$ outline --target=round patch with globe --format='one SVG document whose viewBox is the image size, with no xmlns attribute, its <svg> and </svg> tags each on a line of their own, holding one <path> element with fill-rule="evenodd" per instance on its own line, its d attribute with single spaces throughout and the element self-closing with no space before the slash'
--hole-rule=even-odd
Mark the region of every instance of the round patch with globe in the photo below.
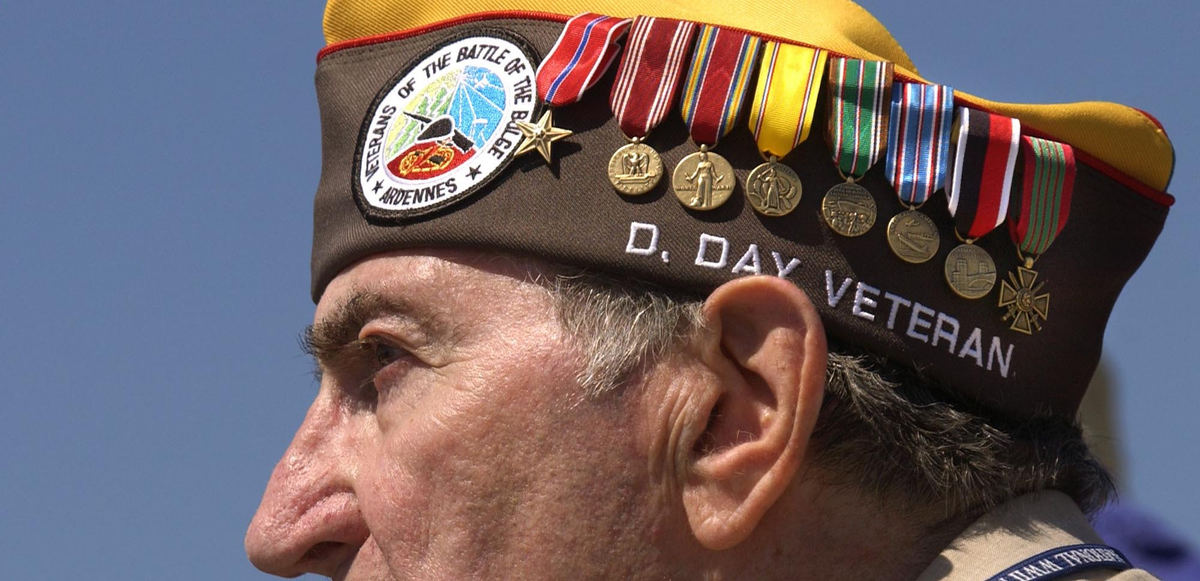
<svg viewBox="0 0 1200 581">
<path fill-rule="evenodd" d="M 459 201 L 492 179 L 510 161 L 522 135 L 515 122 L 532 120 L 537 104 L 535 81 L 536 70 L 527 43 L 511 35 L 483 34 L 455 40 L 435 48 L 406 68 L 381 89 L 363 125 L 355 157 L 356 171 L 354 189 L 364 213 L 381 219 L 422 215 Z"/>
</svg>

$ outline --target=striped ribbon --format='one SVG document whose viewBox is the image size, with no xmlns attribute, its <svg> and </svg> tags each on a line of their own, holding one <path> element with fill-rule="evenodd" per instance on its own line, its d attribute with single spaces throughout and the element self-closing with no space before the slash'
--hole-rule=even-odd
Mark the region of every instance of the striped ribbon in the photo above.
<svg viewBox="0 0 1200 581">
<path fill-rule="evenodd" d="M 731 130 L 744 102 L 753 65 L 762 41 L 746 33 L 704 25 L 699 32 L 682 98 L 682 116 L 695 143 L 712 146 Z"/>
<path fill-rule="evenodd" d="M 635 19 L 610 97 L 610 105 L 625 135 L 632 138 L 641 138 L 664 119 L 676 95 L 680 76 L 696 27 L 694 23 L 670 19 L 640 16 Z"/>
<path fill-rule="evenodd" d="M 1026 256 L 1039 256 L 1050 246 L 1067 222 L 1076 170 L 1073 148 L 1069 145 L 1029 136 L 1023 136 L 1021 142 L 1024 164 L 1022 193 L 1013 205 L 1009 227 L 1012 238 Z"/>
<path fill-rule="evenodd" d="M 588 13 L 584 13 L 571 18 L 566 24 L 560 36 L 537 70 L 536 79 L 539 97 L 546 103 L 553 106 L 565 105 L 579 101 L 587 90 L 597 83 L 614 61 L 620 50 L 618 42 L 628 30 L 631 20 Z"/>
<path fill-rule="evenodd" d="M 883 151 L 888 120 L 888 110 L 885 104 L 886 95 L 892 81 L 893 65 L 888 62 L 833 57 L 830 61 L 828 82 L 830 90 L 830 114 L 827 130 L 835 164 L 844 175 L 856 179 L 862 177 L 877 160 Z"/>
<path fill-rule="evenodd" d="M 759 150 L 764 155 L 782 158 L 809 137 L 820 86 L 819 80 L 824 70 L 828 53 L 823 50 L 771 41 L 764 45 L 755 94 L 751 107 L 749 123 Z"/>
<path fill-rule="evenodd" d="M 949 210 L 954 217 L 959 234 L 969 239 L 975 239 L 991 231 L 1004 221 L 1007 214 L 1010 191 L 1020 138 L 1020 120 L 959 107 L 952 137 L 954 141 L 954 156 L 949 185 Z"/>
<path fill-rule="evenodd" d="M 893 87 L 889 133 L 889 153 L 886 157 L 885 170 L 901 201 L 908 205 L 921 205 L 937 190 L 944 186 L 950 142 L 950 129 L 953 118 L 953 90 L 948 86 L 917 83 L 898 83 Z"/>
</svg>

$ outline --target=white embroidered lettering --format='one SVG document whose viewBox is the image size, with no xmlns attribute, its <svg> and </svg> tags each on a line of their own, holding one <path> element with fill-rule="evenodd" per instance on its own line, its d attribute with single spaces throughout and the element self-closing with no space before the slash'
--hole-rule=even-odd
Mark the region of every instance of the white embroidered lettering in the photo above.
<svg viewBox="0 0 1200 581">
<path fill-rule="evenodd" d="M 835 295 L 833 288 L 833 276 L 832 271 L 827 269 L 826 276 L 827 302 L 831 308 L 835 308 L 853 281 L 849 278 L 845 278 Z"/>
<path fill-rule="evenodd" d="M 901 304 L 906 307 L 910 306 L 911 302 L 904 298 L 886 291 L 883 296 L 892 303 L 888 318 L 887 327 L 889 330 L 893 330 L 898 311 Z"/>
<path fill-rule="evenodd" d="M 931 344 L 932 347 L 937 347 L 940 339 L 945 339 L 948 343 L 948 347 L 949 353 L 953 355 L 957 342 L 957 338 L 959 330 L 959 324 L 956 318 L 944 314 L 939 312 L 937 316 L 934 332 Z M 946 330 L 947 326 L 953 327 L 951 331 Z"/>
<path fill-rule="evenodd" d="M 928 343 L 929 339 L 927 335 L 915 332 L 918 327 L 925 329 L 932 329 L 933 319 L 925 319 L 921 318 L 923 312 L 927 316 L 935 315 L 935 311 L 926 307 L 918 302 L 914 302 L 912 311 L 907 329 L 906 335 L 912 338 Z"/>
<path fill-rule="evenodd" d="M 660 232 L 658 227 L 654 224 L 643 223 L 634 221 L 630 223 L 630 232 L 629 237 L 625 251 L 628 254 L 647 256 L 653 255 L 657 250 Z M 649 234 L 649 243 L 646 247 L 637 245 L 638 234 L 644 232 Z"/>
<path fill-rule="evenodd" d="M 699 245 L 694 265 L 717 269 L 726 267 L 729 251 L 729 242 L 724 238 L 703 233 L 700 233 Z M 707 257 L 709 243 L 714 244 L 719 243 L 721 248 L 719 261 L 710 261 Z"/>
<path fill-rule="evenodd" d="M 999 364 L 999 372 L 1002 377 L 1007 378 L 1009 365 L 1011 360 L 1013 345 L 1008 346 L 1007 352 L 1003 352 L 1003 349 L 999 337 L 993 337 L 989 350 L 987 366 L 988 371 L 993 370 L 993 364 Z"/>
<path fill-rule="evenodd" d="M 786 277 L 800 264 L 800 260 L 796 258 L 791 258 L 787 265 L 783 265 L 782 258 L 778 252 L 772 251 L 771 253 L 774 259 L 775 264 L 777 268 L 778 276 L 782 278 Z"/>
<path fill-rule="evenodd" d="M 962 348 L 958 353 L 958 357 L 963 358 L 969 356 L 973 357 L 978 367 L 984 368 L 982 353 L 982 334 L 980 329 L 976 327 L 969 336 L 967 340 L 963 343 Z"/>
<path fill-rule="evenodd" d="M 747 273 L 757 275 L 761 275 L 761 269 L 760 258 L 757 244 L 750 244 L 749 248 L 733 267 L 732 272 L 736 274 L 743 273 Z"/>
<path fill-rule="evenodd" d="M 864 283 L 860 281 L 857 285 L 856 292 L 852 309 L 852 314 L 870 321 L 875 321 L 875 313 L 866 311 L 862 307 L 865 305 L 873 310 L 877 305 L 877 301 L 865 295 L 870 294 L 877 296 L 880 294 L 880 290 Z"/>
<path fill-rule="evenodd" d="M 1023 566 L 1021 572 L 1034 578 L 1046 575 L 1046 572 L 1041 569 L 1035 564 Z"/>
</svg>

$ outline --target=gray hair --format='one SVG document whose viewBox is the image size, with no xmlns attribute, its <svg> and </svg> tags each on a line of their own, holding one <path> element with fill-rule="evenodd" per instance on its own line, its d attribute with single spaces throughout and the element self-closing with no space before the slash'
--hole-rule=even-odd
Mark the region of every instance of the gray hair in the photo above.
<svg viewBox="0 0 1200 581">
<path fill-rule="evenodd" d="M 815 461 L 841 485 L 855 486 L 890 502 L 900 501 L 907 509 L 938 510 L 947 518 L 982 512 L 1018 495 L 1047 487 L 1069 494 L 1088 513 L 1100 508 L 1114 492 L 1110 477 L 1089 452 L 1077 424 L 1056 417 L 1000 418 L 955 396 L 913 370 L 831 341 L 827 364 L 826 391 L 813 438 Z M 618 389 L 637 373 L 694 336 L 703 326 L 700 300 L 669 293 L 646 283 L 623 281 L 585 272 L 544 276 L 538 279 L 554 299 L 563 328 L 577 342 L 586 359 L 578 378 L 590 397 L 601 397 Z"/>
</svg>

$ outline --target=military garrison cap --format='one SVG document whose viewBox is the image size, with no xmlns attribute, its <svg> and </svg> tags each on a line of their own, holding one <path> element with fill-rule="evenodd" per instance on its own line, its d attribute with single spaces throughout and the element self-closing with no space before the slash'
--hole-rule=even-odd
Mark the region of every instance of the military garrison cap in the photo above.
<svg viewBox="0 0 1200 581">
<path fill-rule="evenodd" d="M 391 0 L 330 0 L 324 17 L 327 47 L 319 53 L 316 82 L 322 122 L 323 166 L 315 203 L 311 293 L 316 301 L 336 273 L 373 254 L 404 248 L 466 248 L 523 255 L 649 282 L 699 297 L 738 276 L 761 274 L 785 277 L 809 293 L 832 337 L 919 370 L 965 398 L 1008 416 L 1073 415 L 1099 359 L 1106 320 L 1121 289 L 1152 247 L 1174 198 L 1165 192 L 1174 166 L 1172 146 L 1156 120 L 1139 110 L 1115 104 L 1020 105 L 988 101 L 923 78 L 883 25 L 849 1 L 751 2 L 729 11 L 713 3 L 552 0 L 480 0 L 416 4 Z"/>
</svg>

